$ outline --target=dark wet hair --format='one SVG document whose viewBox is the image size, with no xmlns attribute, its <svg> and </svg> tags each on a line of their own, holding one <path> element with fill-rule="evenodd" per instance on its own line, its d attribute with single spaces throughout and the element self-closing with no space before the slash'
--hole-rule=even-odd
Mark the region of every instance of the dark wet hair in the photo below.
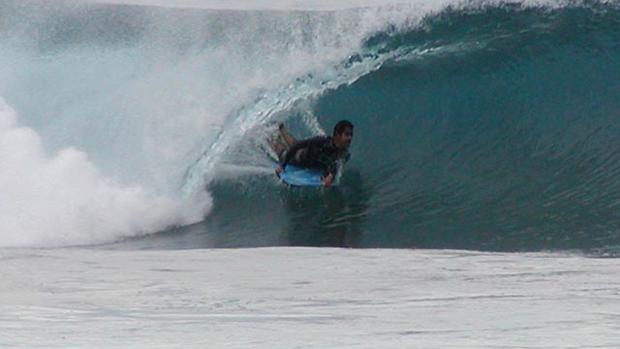
<svg viewBox="0 0 620 349">
<path fill-rule="evenodd" d="M 354 126 L 350 121 L 346 120 L 341 120 L 334 126 L 333 133 L 334 135 L 338 135 L 343 133 L 347 128 L 351 128 L 349 129 L 353 130 Z"/>
</svg>

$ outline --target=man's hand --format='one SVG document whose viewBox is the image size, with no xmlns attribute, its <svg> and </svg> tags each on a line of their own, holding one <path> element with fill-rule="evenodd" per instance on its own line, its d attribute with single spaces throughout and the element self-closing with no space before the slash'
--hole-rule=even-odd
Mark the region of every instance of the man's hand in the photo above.
<svg viewBox="0 0 620 349">
<path fill-rule="evenodd" d="M 280 175 L 283 171 L 283 170 L 282 166 L 278 166 L 275 171 L 278 176 L 280 176 Z"/>
<path fill-rule="evenodd" d="M 324 186 L 328 187 L 332 185 L 334 177 L 335 176 L 331 173 L 330 173 L 326 176 L 325 176 L 323 180 Z"/>
</svg>

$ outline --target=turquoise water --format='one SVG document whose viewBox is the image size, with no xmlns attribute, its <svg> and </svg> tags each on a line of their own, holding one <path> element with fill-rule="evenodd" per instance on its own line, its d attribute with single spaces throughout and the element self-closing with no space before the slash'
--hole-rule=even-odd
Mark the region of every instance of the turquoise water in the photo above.
<svg viewBox="0 0 620 349">
<path fill-rule="evenodd" d="M 52 5 L 42 10 L 7 1 L 0 3 L 5 25 L 1 27 L 4 68 L 0 68 L 0 95 L 20 114 L 20 123 L 38 131 L 49 153 L 72 145 L 84 151 L 103 174 L 173 197 L 206 191 L 213 201 L 204 218 L 189 225 L 171 219 L 169 226 L 179 226 L 159 232 L 123 233 L 117 246 L 133 248 L 192 248 L 268 246 L 281 245 L 463 249 L 501 251 L 577 250 L 614 254 L 620 244 L 618 205 L 620 201 L 620 148 L 618 118 L 620 114 L 620 11 L 614 3 L 532 6 L 518 4 L 443 6 L 427 13 L 412 6 L 386 13 L 360 9 L 319 12 L 186 10 L 121 6 L 94 6 Z M 351 158 L 338 187 L 322 190 L 289 189 L 276 182 L 261 147 L 268 125 L 283 121 L 301 138 L 329 129 L 343 117 L 356 124 Z M 28 14 L 25 24 L 15 19 Z"/>
<path fill-rule="evenodd" d="M 455 47 L 426 57 L 396 57 L 352 84 L 326 93 L 317 99 L 312 111 L 327 128 L 343 117 L 355 120 L 356 130 L 353 158 L 338 189 L 318 193 L 284 192 L 274 196 L 272 188 L 240 190 L 228 184 L 217 185 L 214 194 L 216 202 L 241 202 L 246 195 L 258 198 L 248 202 L 260 202 L 263 196 L 285 205 L 280 220 L 257 235 L 255 222 L 266 215 L 260 204 L 214 211 L 210 219 L 223 222 L 224 246 L 276 243 L 274 231 L 285 230 L 278 243 L 310 245 L 333 244 L 368 247 L 460 248 L 498 250 L 593 249 L 619 245 L 618 220 L 620 162 L 617 119 L 620 115 L 620 34 L 617 30 L 620 12 L 611 7 L 522 10 L 518 7 L 491 8 L 481 11 L 449 11 L 428 19 L 424 29 L 398 33 L 381 33 L 368 40 L 367 46 L 374 50 L 408 50 L 437 47 Z M 229 241 L 228 234 L 241 231 L 241 236 Z"/>
</svg>

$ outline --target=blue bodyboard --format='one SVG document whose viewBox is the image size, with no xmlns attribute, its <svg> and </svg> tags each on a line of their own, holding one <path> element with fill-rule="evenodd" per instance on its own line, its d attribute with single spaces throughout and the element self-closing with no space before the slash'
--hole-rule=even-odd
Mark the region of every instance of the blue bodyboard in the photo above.
<svg viewBox="0 0 620 349">
<path fill-rule="evenodd" d="M 322 181 L 323 173 L 321 170 L 304 168 L 288 164 L 285 168 L 283 172 L 279 174 L 280 179 L 285 183 L 292 186 L 309 186 L 314 187 L 323 186 L 323 179 Z"/>
</svg>

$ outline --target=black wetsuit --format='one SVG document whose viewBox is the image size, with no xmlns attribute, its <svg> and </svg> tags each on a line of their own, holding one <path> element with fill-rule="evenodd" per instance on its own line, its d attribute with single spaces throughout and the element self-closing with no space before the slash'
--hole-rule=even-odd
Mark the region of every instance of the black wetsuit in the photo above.
<svg viewBox="0 0 620 349">
<path fill-rule="evenodd" d="M 318 169 L 322 170 L 326 176 L 330 173 L 336 175 L 338 168 L 338 160 L 342 159 L 346 162 L 350 156 L 346 150 L 341 150 L 333 144 L 332 137 L 324 136 L 317 136 L 312 138 L 297 142 L 285 153 L 281 163 L 282 169 L 289 163 L 300 167 Z"/>
</svg>

